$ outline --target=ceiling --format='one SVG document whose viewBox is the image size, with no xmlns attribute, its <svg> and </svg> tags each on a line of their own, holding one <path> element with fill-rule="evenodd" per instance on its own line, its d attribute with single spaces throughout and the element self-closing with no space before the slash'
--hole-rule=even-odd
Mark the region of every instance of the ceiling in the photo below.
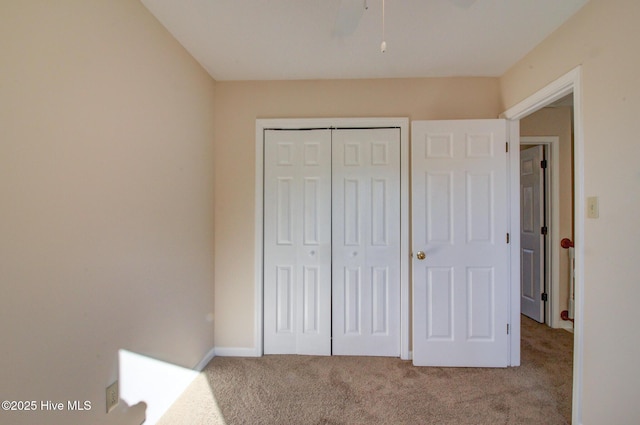
<svg viewBox="0 0 640 425">
<path fill-rule="evenodd" d="M 437 77 L 448 76 L 500 76 L 585 4 L 589 0 L 386 0 L 384 13 L 387 50 L 381 53 L 383 0 L 265 0 L 141 0 L 146 7 L 216 80 L 269 80 Z"/>
</svg>

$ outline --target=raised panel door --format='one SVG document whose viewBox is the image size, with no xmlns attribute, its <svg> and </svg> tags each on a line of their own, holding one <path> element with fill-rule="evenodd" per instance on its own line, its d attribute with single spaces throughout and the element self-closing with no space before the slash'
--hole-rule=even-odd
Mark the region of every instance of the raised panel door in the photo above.
<svg viewBox="0 0 640 425">
<path fill-rule="evenodd" d="M 507 365 L 508 355 L 507 334 L 508 287 L 507 204 L 506 200 L 507 156 L 505 152 L 506 126 L 504 120 L 466 120 L 462 121 L 413 121 L 412 127 L 413 302 L 413 361 L 415 365 L 495 367 Z M 426 256 L 416 256 L 417 251 L 423 251 Z"/>
</svg>

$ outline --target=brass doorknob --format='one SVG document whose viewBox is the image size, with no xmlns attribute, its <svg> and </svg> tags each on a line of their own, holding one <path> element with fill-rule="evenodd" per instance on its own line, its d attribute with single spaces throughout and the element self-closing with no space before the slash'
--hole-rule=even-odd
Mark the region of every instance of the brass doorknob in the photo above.
<svg viewBox="0 0 640 425">
<path fill-rule="evenodd" d="M 420 260 L 424 260 L 426 258 L 426 254 L 422 251 L 418 251 L 416 255 L 417 259 Z"/>
</svg>

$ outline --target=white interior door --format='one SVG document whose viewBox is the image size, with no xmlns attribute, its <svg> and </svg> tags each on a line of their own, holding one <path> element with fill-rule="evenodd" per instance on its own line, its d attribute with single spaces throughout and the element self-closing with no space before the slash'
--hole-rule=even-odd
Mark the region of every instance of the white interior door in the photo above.
<svg viewBox="0 0 640 425">
<path fill-rule="evenodd" d="M 508 256 L 507 233 L 507 177 L 506 124 L 504 120 L 467 120 L 463 121 L 413 121 L 412 126 L 413 313 L 413 361 L 415 365 L 433 366 L 507 367 L 508 362 Z"/>
<path fill-rule="evenodd" d="M 333 355 L 400 356 L 400 129 L 348 129 L 334 130 L 333 138 Z"/>
<path fill-rule="evenodd" d="M 265 130 L 264 223 L 264 354 L 296 354 L 331 355 L 331 130 Z"/>
<path fill-rule="evenodd" d="M 541 323 L 544 323 L 544 310 L 545 306 L 542 297 L 544 290 L 544 236 L 541 230 L 544 224 L 543 220 L 544 214 L 544 176 L 541 164 L 544 157 L 544 146 L 534 146 L 520 152 L 520 177 L 521 245 L 521 313 Z"/>
</svg>

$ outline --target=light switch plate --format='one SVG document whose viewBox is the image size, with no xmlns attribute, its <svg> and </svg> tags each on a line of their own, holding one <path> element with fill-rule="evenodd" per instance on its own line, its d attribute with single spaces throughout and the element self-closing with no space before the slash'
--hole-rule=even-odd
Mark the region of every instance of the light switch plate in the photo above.
<svg viewBox="0 0 640 425">
<path fill-rule="evenodd" d="M 594 196 L 595 197 L 588 197 L 587 200 L 587 218 L 599 218 L 599 201 L 598 197 Z"/>
</svg>

